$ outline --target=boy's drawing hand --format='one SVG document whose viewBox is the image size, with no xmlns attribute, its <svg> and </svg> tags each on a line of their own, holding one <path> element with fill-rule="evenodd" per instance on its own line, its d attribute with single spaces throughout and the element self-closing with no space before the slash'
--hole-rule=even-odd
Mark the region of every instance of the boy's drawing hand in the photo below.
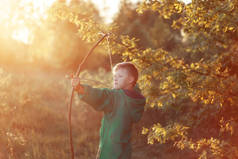
<svg viewBox="0 0 238 159">
<path fill-rule="evenodd" d="M 77 77 L 73 77 L 71 81 L 71 84 L 74 90 L 81 94 L 85 93 L 84 92 L 83 88 L 80 84 L 80 79 Z"/>
</svg>

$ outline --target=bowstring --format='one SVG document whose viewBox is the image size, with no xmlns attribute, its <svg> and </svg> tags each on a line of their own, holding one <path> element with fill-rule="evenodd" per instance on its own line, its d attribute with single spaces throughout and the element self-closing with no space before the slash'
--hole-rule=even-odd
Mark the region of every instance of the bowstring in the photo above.
<svg viewBox="0 0 238 159">
<path fill-rule="evenodd" d="M 109 59 L 110 63 L 111 71 L 113 70 L 112 59 L 112 57 L 110 45 L 109 36 L 107 38 L 107 43 L 108 51 Z"/>
<path fill-rule="evenodd" d="M 107 50 L 108 54 L 110 63 L 111 71 L 112 73 L 113 70 L 112 57 L 111 51 L 109 38 L 110 36 L 105 37 L 107 38 L 107 48 L 108 52 Z M 100 155 L 99 157 L 100 154 L 100 150 L 101 152 L 100 147 L 98 147 L 98 150 L 96 155 L 96 159 L 99 159 Z"/>
</svg>

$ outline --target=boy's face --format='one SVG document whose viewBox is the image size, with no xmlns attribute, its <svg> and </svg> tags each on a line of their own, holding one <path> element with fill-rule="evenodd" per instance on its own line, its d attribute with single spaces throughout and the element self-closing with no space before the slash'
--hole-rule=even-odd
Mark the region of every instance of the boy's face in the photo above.
<svg viewBox="0 0 238 159">
<path fill-rule="evenodd" d="M 123 68 L 120 68 L 116 70 L 113 75 L 113 88 L 116 89 L 130 89 L 134 80 L 134 79 L 131 75 L 127 70 Z"/>
</svg>

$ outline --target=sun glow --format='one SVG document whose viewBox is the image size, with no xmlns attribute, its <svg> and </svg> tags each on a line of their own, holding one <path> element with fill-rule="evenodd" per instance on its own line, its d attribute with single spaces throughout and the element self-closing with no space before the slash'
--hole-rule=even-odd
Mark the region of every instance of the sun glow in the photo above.
<svg viewBox="0 0 238 159">
<path fill-rule="evenodd" d="M 21 0 L 20 5 L 20 6 L 24 8 L 25 6 L 25 10 L 26 12 L 33 11 L 31 15 L 34 19 L 38 19 L 43 18 L 43 19 L 47 18 L 47 12 L 46 14 L 47 9 L 57 0 Z"/>
<path fill-rule="evenodd" d="M 39 26 L 41 21 L 47 18 L 47 11 L 49 8 L 56 0 L 1 0 L 0 15 L 0 24 L 3 28 L 4 30 L 8 30 L 6 31 L 12 35 L 9 36 L 13 39 L 23 43 L 27 44 L 31 43 L 32 37 L 31 33 L 35 26 Z"/>
<path fill-rule="evenodd" d="M 26 44 L 28 44 L 30 41 L 30 32 L 28 28 L 21 28 L 18 30 L 14 30 L 13 35 L 12 33 L 12 38 L 16 40 L 20 41 Z"/>
</svg>

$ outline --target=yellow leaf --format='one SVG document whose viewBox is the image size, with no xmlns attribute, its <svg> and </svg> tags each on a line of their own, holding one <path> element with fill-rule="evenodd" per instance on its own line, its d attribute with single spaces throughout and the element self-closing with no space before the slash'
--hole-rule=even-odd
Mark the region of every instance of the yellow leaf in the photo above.
<svg viewBox="0 0 238 159">
<path fill-rule="evenodd" d="M 160 107 L 163 106 L 162 102 L 159 101 L 157 104 L 159 108 Z"/>
<path fill-rule="evenodd" d="M 176 94 L 172 93 L 173 98 L 176 98 Z"/>
<path fill-rule="evenodd" d="M 142 129 L 142 134 L 145 135 L 149 132 L 149 129 L 144 127 Z"/>
</svg>

